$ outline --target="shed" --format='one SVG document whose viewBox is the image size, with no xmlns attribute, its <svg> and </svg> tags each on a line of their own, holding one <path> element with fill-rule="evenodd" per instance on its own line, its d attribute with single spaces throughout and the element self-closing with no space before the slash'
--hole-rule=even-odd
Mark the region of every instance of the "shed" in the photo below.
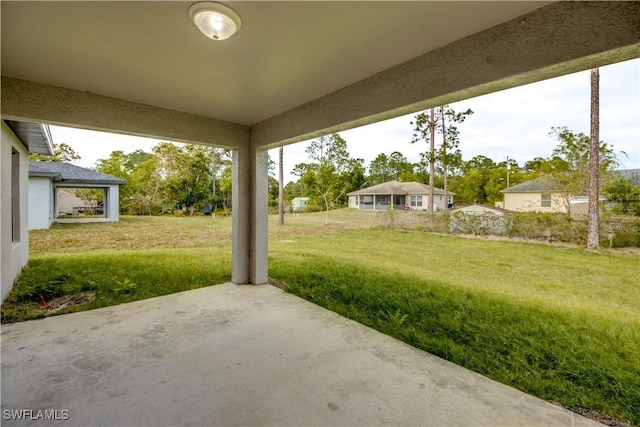
<svg viewBox="0 0 640 427">
<path fill-rule="evenodd" d="M 291 204 L 291 210 L 294 212 L 303 212 L 307 211 L 308 207 L 309 199 L 308 197 L 296 197 L 292 199 Z"/>
</svg>

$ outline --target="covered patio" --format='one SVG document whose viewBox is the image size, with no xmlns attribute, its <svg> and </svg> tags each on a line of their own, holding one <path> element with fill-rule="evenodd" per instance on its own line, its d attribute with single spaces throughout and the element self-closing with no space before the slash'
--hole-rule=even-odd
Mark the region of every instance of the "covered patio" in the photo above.
<svg viewBox="0 0 640 427">
<path fill-rule="evenodd" d="M 367 426 L 388 425 L 479 426 L 512 425 L 595 426 L 600 424 L 443 360 L 271 286 L 238 286 L 231 283 L 107 308 L 2 326 L 2 409 L 56 410 L 59 420 L 49 421 L 45 425 L 86 426 L 193 426 L 318 425 Z M 3 426 L 35 425 L 43 421 L 5 419 Z M 36 411 L 22 417 L 37 417 Z"/>
<path fill-rule="evenodd" d="M 640 56 L 640 6 L 634 2 L 237 2 L 232 5 L 241 22 L 240 32 L 225 40 L 214 41 L 202 35 L 189 16 L 190 3 L 177 1 L 157 2 L 6 2 L 2 2 L 2 119 L 50 124 L 230 148 L 233 152 L 233 282 L 260 284 L 267 282 L 267 150 L 499 90 L 633 58 Z"/>
<path fill-rule="evenodd" d="M 231 284 L 224 285 L 103 309 L 2 327 L 2 409 L 68 409 L 68 418 L 50 424 L 72 425 L 591 425 L 591 421 L 455 366 L 269 286 L 236 286 L 268 283 L 267 194 L 267 150 L 480 95 L 640 56 L 640 5 L 636 2 L 240 2 L 230 4 L 243 22 L 239 32 L 223 42 L 205 38 L 189 18 L 189 2 L 2 2 L 2 119 L 65 126 L 233 149 L 233 227 Z M 34 421 L 2 421 L 8 425 L 32 425 Z"/>
</svg>

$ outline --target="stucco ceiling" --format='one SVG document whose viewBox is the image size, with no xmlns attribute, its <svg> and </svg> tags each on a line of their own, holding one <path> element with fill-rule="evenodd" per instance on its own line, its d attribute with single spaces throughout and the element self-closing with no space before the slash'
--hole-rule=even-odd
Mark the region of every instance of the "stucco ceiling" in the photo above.
<svg viewBox="0 0 640 427">
<path fill-rule="evenodd" d="M 187 12 L 192 2 L 151 1 L 135 2 L 25 2 L 1 1 L 2 75 L 75 89 L 246 125 L 251 125 L 333 92 L 369 76 L 454 41 L 528 12 L 550 2 L 385 2 L 227 2 L 242 18 L 242 29 L 229 40 L 217 42 L 205 38 L 191 22 Z"/>
</svg>

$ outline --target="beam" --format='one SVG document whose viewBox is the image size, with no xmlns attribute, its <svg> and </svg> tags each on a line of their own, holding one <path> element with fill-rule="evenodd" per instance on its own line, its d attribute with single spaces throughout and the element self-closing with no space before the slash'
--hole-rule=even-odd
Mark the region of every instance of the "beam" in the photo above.
<svg viewBox="0 0 640 427">
<path fill-rule="evenodd" d="M 249 137 L 248 127 L 237 124 L 163 108 L 51 85 L 4 76 L 1 77 L 2 119 L 35 122 L 85 129 L 160 139 L 228 148 L 235 148 L 241 145 L 248 145 Z"/>
<path fill-rule="evenodd" d="M 337 91 L 251 126 L 251 142 L 256 147 L 264 149 L 293 143 L 407 114 L 493 92 L 596 67 L 640 57 L 640 2 L 557 2 L 432 51 L 357 82 Z"/>
</svg>

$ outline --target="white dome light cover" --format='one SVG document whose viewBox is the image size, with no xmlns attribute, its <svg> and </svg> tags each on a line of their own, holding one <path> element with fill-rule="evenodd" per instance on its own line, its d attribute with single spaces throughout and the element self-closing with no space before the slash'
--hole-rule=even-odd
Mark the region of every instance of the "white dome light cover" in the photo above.
<svg viewBox="0 0 640 427">
<path fill-rule="evenodd" d="M 213 2 L 199 2 L 192 5 L 189 9 L 189 16 L 198 28 L 205 36 L 214 40 L 225 40 L 240 30 L 241 24 L 240 16 L 230 8 L 224 5 Z"/>
</svg>

